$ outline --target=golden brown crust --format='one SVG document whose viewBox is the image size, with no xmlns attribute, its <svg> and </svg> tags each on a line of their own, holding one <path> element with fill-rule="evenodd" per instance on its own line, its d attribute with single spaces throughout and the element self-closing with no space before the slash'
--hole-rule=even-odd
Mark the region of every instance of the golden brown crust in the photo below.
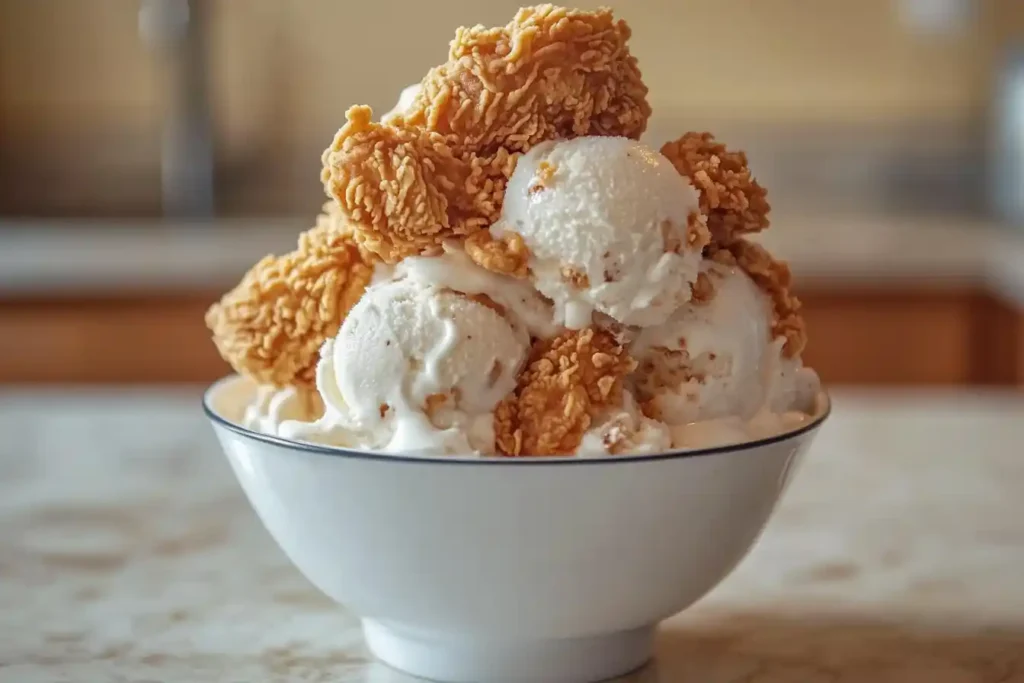
<svg viewBox="0 0 1024 683">
<path fill-rule="evenodd" d="M 515 233 L 510 233 L 500 239 L 494 238 L 489 230 L 481 230 L 470 236 L 465 240 L 464 247 L 467 254 L 476 264 L 490 271 L 525 279 L 529 274 L 528 264 L 530 257 L 530 253 L 522 237 Z"/>
<path fill-rule="evenodd" d="M 390 264 L 412 254 L 437 252 L 442 239 L 468 236 L 498 219 L 506 185 L 518 155 L 541 141 L 588 135 L 613 135 L 640 138 L 651 112 L 637 64 L 625 45 L 631 30 L 608 11 L 577 11 L 547 5 L 522 9 L 506 27 L 458 29 L 446 63 L 429 71 L 417 97 L 405 113 L 376 124 L 368 107 L 354 107 L 347 113 L 348 120 L 324 155 L 323 183 L 356 228 L 358 242 Z"/>
<path fill-rule="evenodd" d="M 567 331 L 549 340 L 535 342 L 531 352 L 531 360 L 519 376 L 516 390 L 499 404 L 495 411 L 495 435 L 499 453 L 506 456 L 568 455 L 575 452 L 594 417 L 601 409 L 621 404 L 623 379 L 637 366 L 610 332 L 591 328 L 578 331 Z"/>
<path fill-rule="evenodd" d="M 687 218 L 686 241 L 688 249 L 702 249 L 710 243 L 711 239 L 710 231 L 707 224 L 707 220 L 703 213 L 696 211 L 691 211 Z"/>
<path fill-rule="evenodd" d="M 322 179 L 329 195 L 333 197 L 354 229 L 358 244 L 390 264 L 410 255 L 440 253 L 442 241 L 447 238 L 468 235 L 495 221 L 501 212 L 495 193 L 503 193 L 506 181 L 514 169 L 515 159 L 506 151 L 500 150 L 487 157 L 469 153 L 459 153 L 448 138 L 435 133 L 386 125 L 372 121 L 372 113 L 368 107 L 352 107 L 347 113 L 347 123 L 337 133 L 331 146 L 324 153 Z"/>
<path fill-rule="evenodd" d="M 372 275 L 372 261 L 353 242 L 351 231 L 326 205 L 327 213 L 318 219 L 317 226 L 301 235 L 296 250 L 283 256 L 266 256 L 247 273 L 239 284 L 208 310 L 205 319 L 220 354 L 238 372 L 249 376 L 259 383 L 277 386 L 313 387 L 315 380 L 315 368 L 320 347 L 327 338 L 335 336 L 345 316 L 360 298 Z"/>
<path fill-rule="evenodd" d="M 639 139 L 651 114 L 637 62 L 626 47 L 631 32 L 626 22 L 614 19 L 611 10 L 582 11 L 549 5 L 522 8 L 506 26 L 491 28 L 480 26 L 458 28 L 446 63 L 431 70 L 423 80 L 421 90 L 403 117 L 408 125 L 457 136 L 470 149 L 485 150 L 501 146 L 515 152 L 524 152 L 541 141 L 591 135 L 611 135 Z"/>
<path fill-rule="evenodd" d="M 800 355 L 806 346 L 807 340 L 806 326 L 801 313 L 801 301 L 791 293 L 792 277 L 789 268 L 785 262 L 776 259 L 761 245 L 746 240 L 738 239 L 725 246 L 711 245 L 705 251 L 706 257 L 720 263 L 741 268 L 770 299 L 773 307 L 772 330 L 773 338 L 784 337 L 786 341 L 782 351 L 787 358 Z"/>
<path fill-rule="evenodd" d="M 724 244 L 729 242 L 741 235 L 761 231 L 769 226 L 768 214 L 770 207 L 766 199 L 766 192 L 752 176 L 745 153 L 741 151 L 730 152 L 709 133 L 689 132 L 678 139 L 661 146 L 661 154 L 668 158 L 680 174 L 688 177 L 699 192 L 701 210 L 706 217 L 712 240 Z"/>
</svg>

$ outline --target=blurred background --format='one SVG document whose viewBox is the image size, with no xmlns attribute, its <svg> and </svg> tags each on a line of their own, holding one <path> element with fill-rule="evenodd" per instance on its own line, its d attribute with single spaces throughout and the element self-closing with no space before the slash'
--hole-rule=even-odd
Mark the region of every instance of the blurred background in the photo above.
<svg viewBox="0 0 1024 683">
<path fill-rule="evenodd" d="M 351 104 L 367 103 L 380 113 L 392 106 L 401 90 L 443 59 L 455 25 L 506 23 L 520 3 L 516 0 L 436 0 L 430 3 L 357 3 L 317 0 L 0 0 L 0 383 L 75 382 L 204 382 L 225 373 L 202 322 L 203 310 L 265 253 L 287 251 L 324 203 L 318 159 Z M 764 0 L 756 2 L 632 0 L 611 4 L 633 27 L 632 50 L 640 61 L 655 112 L 646 140 L 657 145 L 688 130 L 710 130 L 731 146 L 745 148 L 773 206 L 773 227 L 763 240 L 795 270 L 812 337 L 806 358 L 831 384 L 1024 385 L 1024 61 L 1024 6 L 1020 0 Z"/>
</svg>

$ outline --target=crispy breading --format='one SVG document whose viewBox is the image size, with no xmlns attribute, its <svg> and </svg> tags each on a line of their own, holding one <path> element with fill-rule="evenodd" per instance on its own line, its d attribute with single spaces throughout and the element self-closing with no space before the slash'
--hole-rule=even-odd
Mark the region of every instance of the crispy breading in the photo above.
<svg viewBox="0 0 1024 683">
<path fill-rule="evenodd" d="M 325 189 L 339 204 L 356 229 L 358 242 L 390 264 L 408 255 L 437 253 L 442 239 L 465 237 L 493 223 L 499 217 L 507 181 L 513 172 L 518 155 L 542 141 L 589 135 L 610 135 L 640 138 L 651 112 L 637 64 L 625 45 L 631 32 L 625 22 L 614 19 L 610 10 L 580 11 L 545 5 L 521 9 L 507 26 L 498 28 L 460 28 L 452 42 L 448 61 L 428 72 L 414 101 L 402 114 L 375 123 L 368 107 L 354 107 L 347 112 L 347 121 L 323 156 Z"/>
<path fill-rule="evenodd" d="M 247 273 L 239 284 L 208 310 L 205 319 L 220 354 L 238 372 L 249 376 L 259 383 L 277 386 L 312 387 L 315 382 L 315 368 L 320 347 L 326 339 L 335 336 L 344 318 L 361 296 L 372 275 L 374 262 L 353 242 L 352 231 L 326 206 L 327 212 L 318 219 L 317 226 L 301 235 L 296 250 L 282 256 L 267 255 Z"/>
<path fill-rule="evenodd" d="M 519 376 L 517 388 L 496 407 L 494 421 L 497 448 L 500 454 L 510 456 L 568 455 L 575 452 L 595 415 L 605 408 L 618 405 L 622 402 L 623 380 L 637 365 L 610 332 L 593 328 L 565 332 L 549 340 L 538 340 L 533 346 L 529 363 Z"/>
<path fill-rule="evenodd" d="M 505 185 L 515 166 L 515 157 L 502 148 L 487 157 L 454 148 L 450 139 L 436 133 L 373 122 L 370 108 L 360 106 L 349 109 L 346 124 L 337 133 L 331 146 L 324 153 L 322 179 L 326 188 L 354 228 L 357 242 L 387 263 L 394 263 L 409 255 L 440 253 L 443 240 L 468 235 L 497 220 Z"/>
<path fill-rule="evenodd" d="M 528 262 L 530 257 L 530 253 L 522 237 L 515 233 L 510 233 L 500 239 L 493 237 L 489 230 L 481 230 L 468 237 L 464 244 L 466 253 L 476 264 L 493 272 L 509 275 L 520 278 L 526 278 L 529 274 Z"/>
<path fill-rule="evenodd" d="M 724 245 L 741 235 L 760 231 L 768 227 L 770 206 L 766 199 L 766 192 L 752 176 L 745 153 L 741 151 L 731 152 L 722 144 L 718 143 L 710 133 L 688 132 L 678 139 L 662 145 L 661 154 L 668 158 L 679 173 L 689 178 L 699 192 L 701 211 L 706 217 L 712 240 Z"/>
<path fill-rule="evenodd" d="M 637 62 L 626 47 L 631 31 L 625 21 L 615 19 L 610 9 L 587 11 L 548 5 L 521 8 L 507 26 L 491 28 L 480 26 L 458 28 L 446 63 L 432 69 L 423 80 L 420 92 L 404 115 L 406 125 L 457 136 L 468 148 L 479 151 L 501 147 L 522 153 L 541 141 L 592 135 L 622 136 L 638 139 L 645 129 L 651 112 Z"/>
</svg>

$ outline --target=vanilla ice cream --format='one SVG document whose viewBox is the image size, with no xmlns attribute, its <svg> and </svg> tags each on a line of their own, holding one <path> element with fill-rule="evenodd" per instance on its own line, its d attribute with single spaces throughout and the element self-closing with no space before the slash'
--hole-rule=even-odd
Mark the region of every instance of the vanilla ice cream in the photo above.
<svg viewBox="0 0 1024 683">
<path fill-rule="evenodd" d="M 804 366 L 800 358 L 781 358 L 777 367 L 771 374 L 770 382 L 767 393 L 766 406 L 768 411 L 780 414 L 789 411 L 797 411 L 807 414 L 814 414 L 821 389 L 821 381 L 818 375 L 813 369 Z M 781 340 L 775 340 L 776 348 L 781 349 Z"/>
<path fill-rule="evenodd" d="M 323 412 L 324 408 L 322 400 L 316 391 L 290 386 L 280 388 L 267 385 L 256 387 L 255 396 L 250 404 L 245 407 L 242 423 L 247 428 L 278 436 L 281 425 L 288 421 L 305 421 L 316 420 Z"/>
<path fill-rule="evenodd" d="M 388 271 L 387 279 L 404 280 L 421 287 L 441 287 L 472 295 L 484 295 L 511 313 L 515 319 L 525 325 L 531 336 L 547 339 L 557 333 L 559 327 L 554 324 L 554 312 L 552 306 L 529 282 L 489 271 L 475 264 L 460 246 L 453 244 L 445 244 L 443 253 L 437 256 L 425 257 L 409 257 L 400 262 L 394 269 Z"/>
<path fill-rule="evenodd" d="M 647 414 L 668 425 L 674 447 L 687 448 L 734 442 L 757 438 L 798 424 L 813 408 L 821 384 L 815 372 L 802 366 L 799 358 L 783 358 L 784 338 L 772 339 L 772 303 L 741 268 L 708 261 L 700 267 L 713 285 L 713 295 L 706 301 L 688 303 L 675 312 L 664 324 L 642 329 L 629 350 L 639 364 L 630 381 Z"/>
<path fill-rule="evenodd" d="M 459 455 L 493 451 L 493 411 L 496 404 L 514 388 L 517 375 L 531 345 L 529 332 L 513 313 L 485 295 L 465 293 L 408 279 L 398 279 L 370 287 L 346 318 L 336 339 L 326 344 L 318 370 L 318 384 L 327 409 L 317 427 L 289 425 L 287 429 L 297 436 L 398 453 L 437 452 Z"/>
<path fill-rule="evenodd" d="M 520 159 L 507 187 L 501 219 L 490 230 L 499 239 L 513 233 L 522 238 L 530 252 L 529 266 L 536 289 L 554 302 L 556 322 L 576 330 L 591 325 L 594 310 L 603 313 L 622 324 L 646 326 L 660 324 L 689 297 L 700 266 L 703 235 L 696 191 L 662 155 L 635 141 L 616 137 L 584 137 L 565 141 L 541 143 Z"/>
<path fill-rule="evenodd" d="M 781 367 L 779 359 L 781 344 L 773 342 L 771 331 L 771 306 L 769 300 L 741 269 L 706 261 L 701 267 L 712 283 L 715 292 L 709 301 L 691 303 L 679 308 L 664 324 L 643 329 L 631 347 L 631 353 L 639 364 L 633 378 L 637 394 L 648 409 L 648 413 L 669 424 L 682 424 L 730 416 L 749 419 L 766 403 L 768 391 Z"/>
<path fill-rule="evenodd" d="M 672 449 L 672 435 L 670 429 L 663 423 L 645 416 L 630 393 L 624 392 L 622 405 L 599 416 L 594 425 L 584 433 L 577 455 L 586 457 L 627 454 L 649 454 L 663 452 Z"/>
</svg>

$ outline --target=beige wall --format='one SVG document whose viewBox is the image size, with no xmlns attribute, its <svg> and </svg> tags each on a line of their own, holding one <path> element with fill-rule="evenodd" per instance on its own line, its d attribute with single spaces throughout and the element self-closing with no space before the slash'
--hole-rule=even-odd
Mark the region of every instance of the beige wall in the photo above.
<svg viewBox="0 0 1024 683">
<path fill-rule="evenodd" d="M 981 0 L 978 21 L 958 37 L 914 38 L 899 24 L 894 0 L 633 0 L 613 4 L 634 28 L 633 47 L 651 89 L 656 118 L 696 127 L 724 120 L 746 122 L 959 120 L 973 118 L 985 106 L 989 67 L 998 45 L 1024 26 L 1019 0 Z M 401 87 L 418 79 L 429 66 L 443 60 L 454 26 L 463 23 L 504 23 L 519 4 L 514 0 L 435 0 L 431 2 L 351 2 L 347 0 L 212 0 L 211 78 L 220 145 L 225 158 L 248 164 L 254 158 L 273 158 L 277 164 L 309 163 L 309 149 L 326 144 L 350 103 L 366 103 L 389 108 Z M 118 168 L 154 163 L 160 112 L 160 66 L 137 40 L 136 0 L 0 0 L 0 139 L 21 158 L 49 140 L 101 159 L 95 163 Z"/>
<path fill-rule="evenodd" d="M 129 121 L 150 120 L 155 115 L 158 92 L 153 66 L 140 50 L 136 29 L 135 3 L 118 0 L 90 0 L 86 2 L 68 2 L 61 0 L 0 0 L 0 98 L 4 121 L 19 131 L 50 130 L 80 121 L 91 124 L 109 119 Z"/>
</svg>

